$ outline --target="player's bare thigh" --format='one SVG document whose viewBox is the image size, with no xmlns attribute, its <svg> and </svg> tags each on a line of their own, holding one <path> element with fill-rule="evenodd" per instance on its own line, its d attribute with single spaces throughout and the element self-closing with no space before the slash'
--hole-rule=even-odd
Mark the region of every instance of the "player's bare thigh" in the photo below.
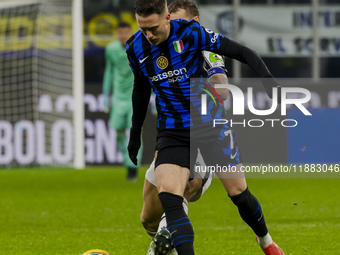
<svg viewBox="0 0 340 255">
<path fill-rule="evenodd" d="M 158 192 L 157 187 L 152 184 L 151 184 L 146 178 L 144 182 L 143 193 L 143 206 L 141 216 L 141 223 L 143 224 L 144 228 L 148 230 L 153 232 L 157 231 L 158 225 L 161 217 L 164 212 L 162 206 L 158 197 Z"/>
<path fill-rule="evenodd" d="M 235 166 L 236 173 L 232 171 L 228 172 L 218 172 L 216 173 L 219 178 L 221 181 L 229 196 L 234 196 L 239 194 L 243 192 L 247 187 L 246 180 L 243 172 L 241 172 L 241 168 L 242 164 L 239 164 Z"/>
<path fill-rule="evenodd" d="M 167 192 L 178 195 L 183 196 L 185 188 L 186 188 L 188 180 L 189 180 L 190 172 L 188 168 L 187 168 L 172 164 L 161 164 L 156 167 L 155 172 L 155 176 L 157 188 L 159 192 Z"/>
</svg>

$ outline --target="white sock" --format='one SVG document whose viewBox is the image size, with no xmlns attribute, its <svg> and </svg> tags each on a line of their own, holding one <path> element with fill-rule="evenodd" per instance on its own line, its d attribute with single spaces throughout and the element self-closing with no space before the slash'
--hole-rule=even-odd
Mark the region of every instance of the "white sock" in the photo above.
<svg viewBox="0 0 340 255">
<path fill-rule="evenodd" d="M 149 235 L 152 240 L 153 238 L 156 234 L 158 232 L 154 232 L 147 230 L 146 231 L 148 235 Z"/>
<path fill-rule="evenodd" d="M 162 228 L 167 226 L 166 217 L 164 212 L 161 218 L 161 222 L 160 220 L 159 226 L 157 232 L 159 232 Z"/>
<path fill-rule="evenodd" d="M 186 214 L 188 215 L 188 200 L 187 202 L 186 198 L 183 197 L 183 207 Z"/>
<path fill-rule="evenodd" d="M 167 227 L 166 218 L 165 214 L 163 212 L 163 216 L 162 214 L 161 220 L 159 224 L 158 231 L 160 231 L 163 227 Z M 183 196 L 183 208 L 186 214 L 188 215 L 188 202 Z"/>
<path fill-rule="evenodd" d="M 269 233 L 268 233 L 263 237 L 258 237 L 257 235 L 257 240 L 259 245 L 260 245 L 261 248 L 265 248 L 270 245 L 271 245 L 273 241 Z"/>
</svg>

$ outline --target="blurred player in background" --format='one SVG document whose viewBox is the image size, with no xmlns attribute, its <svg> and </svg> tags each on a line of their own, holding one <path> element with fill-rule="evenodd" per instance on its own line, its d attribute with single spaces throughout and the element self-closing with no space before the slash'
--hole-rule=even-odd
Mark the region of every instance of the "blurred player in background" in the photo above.
<svg viewBox="0 0 340 255">
<path fill-rule="evenodd" d="M 132 102 L 131 102 L 133 86 L 133 73 L 130 68 L 126 55 L 126 43 L 133 33 L 130 24 L 123 22 L 119 22 L 117 29 L 117 40 L 107 45 L 105 54 L 106 62 L 103 84 L 104 104 L 104 108 L 105 112 L 110 113 L 110 128 L 115 129 L 117 138 L 117 149 L 122 153 L 124 166 L 126 166 L 128 170 L 127 176 L 127 180 L 137 180 L 137 166 L 133 164 L 128 155 L 126 129 L 130 129 L 132 125 L 131 121 L 132 115 Z M 142 149 L 138 154 L 138 162 L 141 162 Z M 110 96 L 111 92 L 113 96 L 111 101 Z"/>
<path fill-rule="evenodd" d="M 212 129 L 209 120 L 216 118 L 221 119 L 226 114 L 222 106 L 210 104 L 209 116 L 200 115 L 200 105 L 196 104 L 201 99 L 197 96 L 196 101 L 190 100 L 206 85 L 201 83 L 190 84 L 190 77 L 201 77 L 206 72 L 203 66 L 204 58 L 201 52 L 205 50 L 212 51 L 238 60 L 249 65 L 261 78 L 271 78 L 270 85 L 274 87 L 278 85 L 260 57 L 252 50 L 208 29 L 203 28 L 195 21 L 189 21 L 181 20 L 171 21 L 165 0 L 137 0 L 135 4 L 135 10 L 137 21 L 140 29 L 128 42 L 127 52 L 135 77 L 133 96 L 133 123 L 129 145 L 129 154 L 133 162 L 137 163 L 137 154 L 140 146 L 141 132 L 150 97 L 152 86 L 157 97 L 158 123 L 158 131 L 155 161 L 155 177 L 161 203 L 167 219 L 167 226 L 170 231 L 173 244 L 179 255 L 194 255 L 194 232 L 190 221 L 183 208 L 183 196 L 190 174 L 190 151 L 192 130 L 199 139 L 194 140 L 201 152 L 205 161 L 209 159 L 208 165 L 212 165 L 218 160 L 219 165 L 224 165 L 227 158 L 231 159 L 240 169 L 239 158 L 225 154 L 222 143 L 228 140 L 225 130 L 226 126 Z M 262 248 L 269 246 L 275 249 L 265 251 L 266 254 L 275 255 L 284 254 L 272 240 L 267 229 L 259 202 L 249 191 L 242 173 L 240 178 L 224 178 L 219 176 L 234 204 L 238 207 L 241 217 L 254 231 Z M 211 68 L 208 73 L 208 78 L 224 72 L 221 68 Z M 211 146 L 211 142 L 216 142 L 216 146 Z M 192 104 L 195 109 L 190 110 Z M 191 150 L 197 154 L 197 150 Z M 221 133 L 222 139 L 218 138 Z M 206 144 L 205 138 L 209 139 Z"/>
</svg>

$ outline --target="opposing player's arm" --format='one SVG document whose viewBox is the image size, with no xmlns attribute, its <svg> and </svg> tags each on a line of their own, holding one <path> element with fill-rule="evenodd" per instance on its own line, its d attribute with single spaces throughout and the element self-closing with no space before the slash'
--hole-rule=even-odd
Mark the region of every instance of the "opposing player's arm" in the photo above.
<svg viewBox="0 0 340 255">
<path fill-rule="evenodd" d="M 217 84 L 228 84 L 228 77 L 225 75 L 221 74 L 217 74 L 215 75 L 209 79 L 210 84 L 214 85 L 213 86 Z M 229 90 L 226 88 L 215 88 L 216 92 L 221 96 L 223 100 L 225 100 L 227 99 L 229 94 Z"/>
<path fill-rule="evenodd" d="M 230 58 L 235 59 L 243 63 L 248 65 L 260 78 L 263 78 L 262 82 L 264 86 L 269 97 L 272 97 L 272 88 L 281 86 L 279 84 L 272 75 L 265 64 L 260 56 L 253 50 L 247 47 L 221 35 L 210 30 L 200 27 L 201 35 L 202 49 L 212 51 L 222 55 Z"/>
<path fill-rule="evenodd" d="M 222 39 L 228 41 L 226 46 L 222 50 L 224 55 L 238 60 L 241 62 L 246 64 L 262 78 L 262 83 L 269 97 L 272 98 L 272 88 L 276 87 L 280 88 L 280 85 L 272 75 L 265 64 L 260 56 L 253 50 L 245 46 L 238 43 L 227 38 Z"/>
</svg>

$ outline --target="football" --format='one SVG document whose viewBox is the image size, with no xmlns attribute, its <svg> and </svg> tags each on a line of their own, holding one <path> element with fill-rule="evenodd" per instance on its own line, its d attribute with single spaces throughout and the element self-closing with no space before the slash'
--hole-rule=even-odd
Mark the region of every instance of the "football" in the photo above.
<svg viewBox="0 0 340 255">
<path fill-rule="evenodd" d="M 111 255 L 107 252 L 99 249 L 92 249 L 94 250 L 90 250 L 82 254 L 83 255 Z"/>
</svg>

